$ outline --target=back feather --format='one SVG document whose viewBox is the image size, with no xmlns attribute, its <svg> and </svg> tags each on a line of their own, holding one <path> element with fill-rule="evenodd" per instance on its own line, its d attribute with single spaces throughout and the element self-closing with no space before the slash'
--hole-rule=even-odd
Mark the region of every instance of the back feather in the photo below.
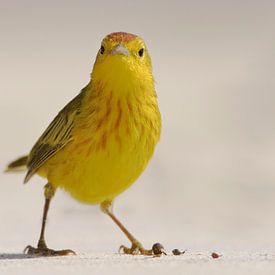
<svg viewBox="0 0 275 275">
<path fill-rule="evenodd" d="M 71 141 L 72 141 L 72 130 L 74 126 L 74 121 L 76 116 L 80 113 L 80 109 L 87 86 L 81 92 L 62 109 L 35 144 L 28 156 L 23 156 L 8 164 L 5 172 L 27 171 L 26 178 L 25 176 L 24 183 L 25 183 L 31 178 L 44 163 L 59 151 Z"/>
<path fill-rule="evenodd" d="M 28 170 L 24 180 L 24 184 L 33 176 L 42 165 L 59 151 L 70 142 L 73 140 L 72 133 L 74 126 L 75 119 L 80 113 L 80 109 L 82 104 L 82 100 L 86 92 L 86 86 L 82 91 L 63 108 L 54 119 L 38 140 L 32 149 L 28 158 L 27 165 Z"/>
</svg>

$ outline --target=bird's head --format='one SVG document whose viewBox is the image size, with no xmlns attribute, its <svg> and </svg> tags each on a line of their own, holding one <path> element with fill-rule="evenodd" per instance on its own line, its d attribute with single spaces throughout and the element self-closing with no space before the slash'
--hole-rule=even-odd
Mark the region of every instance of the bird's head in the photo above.
<svg viewBox="0 0 275 275">
<path fill-rule="evenodd" d="M 146 79 L 153 82 L 151 60 L 147 48 L 142 38 L 133 34 L 122 32 L 117 32 L 107 35 L 102 42 L 99 51 L 97 55 L 92 74 L 92 81 L 108 81 L 114 83 L 119 83 L 123 81 L 126 84 L 135 81 L 146 81 Z"/>
</svg>

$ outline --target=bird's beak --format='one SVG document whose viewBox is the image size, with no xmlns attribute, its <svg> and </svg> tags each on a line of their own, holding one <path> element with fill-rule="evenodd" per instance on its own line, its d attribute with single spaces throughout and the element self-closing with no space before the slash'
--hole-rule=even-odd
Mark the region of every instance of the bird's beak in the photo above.
<svg viewBox="0 0 275 275">
<path fill-rule="evenodd" d="M 111 55 L 115 55 L 119 54 L 122 55 L 129 56 L 130 54 L 128 50 L 124 45 L 120 44 L 117 45 L 113 48 L 111 53 L 113 54 Z"/>
</svg>

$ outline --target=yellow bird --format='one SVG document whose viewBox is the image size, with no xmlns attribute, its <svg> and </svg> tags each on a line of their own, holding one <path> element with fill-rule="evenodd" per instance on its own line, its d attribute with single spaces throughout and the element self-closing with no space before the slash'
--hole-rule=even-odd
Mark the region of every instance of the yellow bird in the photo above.
<svg viewBox="0 0 275 275">
<path fill-rule="evenodd" d="M 29 155 L 16 160 L 8 165 L 7 171 L 13 171 L 23 166 L 27 167 L 27 173 L 24 181 L 25 183 L 35 174 L 45 177 L 48 182 L 45 186 L 45 202 L 41 232 L 37 247 L 26 246 L 25 253 L 42 256 L 75 254 L 72 250 L 54 250 L 47 247 L 44 237 L 45 225 L 50 202 L 57 188 L 62 188 L 68 192 L 76 199 L 81 202 L 91 204 L 100 204 L 101 210 L 113 220 L 127 236 L 131 243 L 131 248 L 121 246 L 123 253 L 150 255 L 154 254 L 154 249 L 145 249 L 122 224 L 113 213 L 111 208 L 113 199 L 134 183 L 146 167 L 153 154 L 156 145 L 160 137 L 161 127 L 161 120 L 152 73 L 151 61 L 148 50 L 142 38 L 133 34 L 122 32 L 108 34 L 102 41 L 91 75 L 91 79 L 86 87 L 60 111 L 32 148 Z"/>
</svg>

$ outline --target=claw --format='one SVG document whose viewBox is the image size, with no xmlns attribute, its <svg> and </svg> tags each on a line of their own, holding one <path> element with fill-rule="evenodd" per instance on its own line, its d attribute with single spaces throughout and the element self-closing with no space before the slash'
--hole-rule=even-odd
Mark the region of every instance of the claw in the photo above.
<svg viewBox="0 0 275 275">
<path fill-rule="evenodd" d="M 142 254 L 140 250 L 137 246 L 132 245 L 132 246 L 133 247 L 129 248 L 123 245 L 121 245 L 119 249 L 119 253 L 134 255 Z"/>
<path fill-rule="evenodd" d="M 63 250 L 56 250 L 50 249 L 46 247 L 40 248 L 35 248 L 29 245 L 23 250 L 23 254 L 24 253 L 28 255 L 37 256 L 68 256 L 75 255 L 77 254 L 73 251 L 69 249 Z"/>
<path fill-rule="evenodd" d="M 137 242 L 138 243 L 132 243 L 132 246 L 129 248 L 123 245 L 121 245 L 119 249 L 119 253 L 134 255 L 158 256 L 161 256 L 162 254 L 167 255 L 165 251 L 163 246 L 159 243 L 154 244 L 151 249 L 148 250 L 143 248 L 141 244 Z"/>
</svg>

